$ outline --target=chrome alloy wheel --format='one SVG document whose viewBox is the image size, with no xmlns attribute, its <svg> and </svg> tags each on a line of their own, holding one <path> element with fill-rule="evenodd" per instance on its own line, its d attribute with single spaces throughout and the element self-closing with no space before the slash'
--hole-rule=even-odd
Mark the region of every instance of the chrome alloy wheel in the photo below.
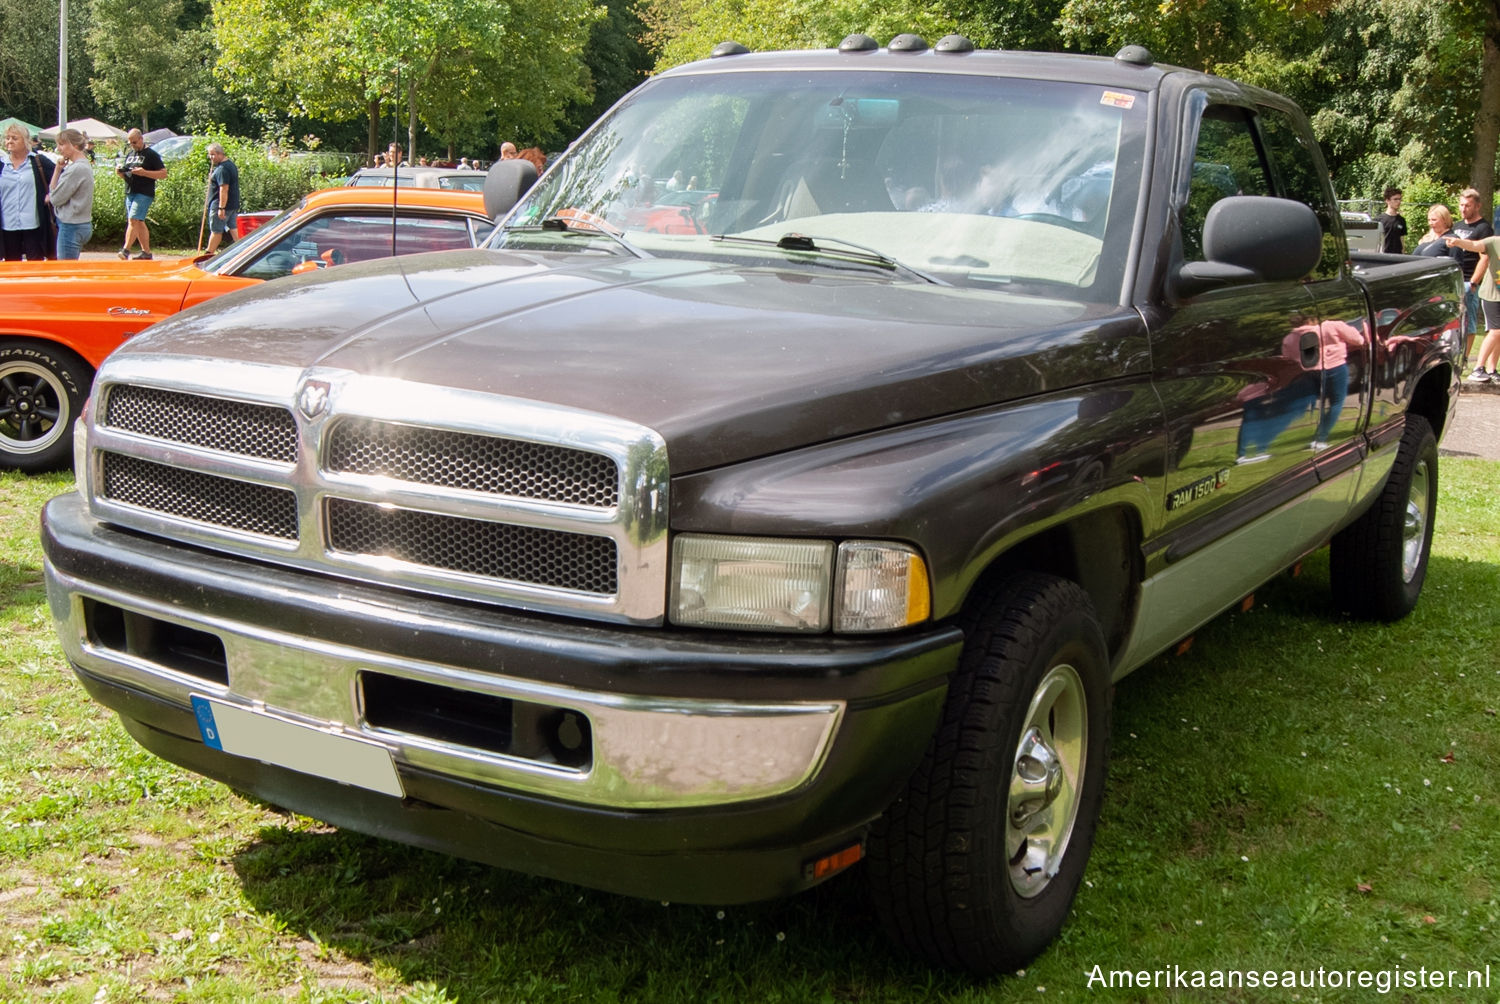
<svg viewBox="0 0 1500 1004">
<path fill-rule="evenodd" d="M 1062 663 L 1050 669 L 1033 694 L 1015 755 L 1008 795 L 1005 838 L 1011 885 L 1020 897 L 1037 896 L 1058 872 L 1076 821 L 1086 766 L 1088 735 L 1088 716 L 1083 683 L 1075 668 Z"/>
<path fill-rule="evenodd" d="M 1410 583 L 1422 565 L 1426 542 L 1426 529 L 1429 518 L 1430 494 L 1429 480 L 1431 473 L 1427 460 L 1421 459 L 1412 472 L 1402 529 L 1402 577 L 1404 582 Z"/>
</svg>

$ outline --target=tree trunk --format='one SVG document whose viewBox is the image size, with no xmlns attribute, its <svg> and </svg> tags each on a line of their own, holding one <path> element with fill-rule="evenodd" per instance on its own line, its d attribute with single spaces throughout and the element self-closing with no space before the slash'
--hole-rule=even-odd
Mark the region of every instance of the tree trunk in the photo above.
<svg viewBox="0 0 1500 1004">
<path fill-rule="evenodd" d="M 1500 146 L 1500 0 L 1489 0 L 1484 6 L 1486 22 L 1482 42 L 1482 57 L 1478 106 L 1474 128 L 1475 150 L 1470 182 L 1480 195 L 1484 219 L 1490 219 L 1493 213 L 1492 198 L 1495 186 L 1497 151 Z"/>
<path fill-rule="evenodd" d="M 408 115 L 408 142 L 407 147 L 408 159 L 413 164 L 417 163 L 417 129 L 416 86 L 415 73 L 408 80 L 407 93 Z"/>
<path fill-rule="evenodd" d="M 380 100 L 372 99 L 367 102 L 369 118 L 367 141 L 367 164 L 373 165 L 379 141 Z"/>
</svg>

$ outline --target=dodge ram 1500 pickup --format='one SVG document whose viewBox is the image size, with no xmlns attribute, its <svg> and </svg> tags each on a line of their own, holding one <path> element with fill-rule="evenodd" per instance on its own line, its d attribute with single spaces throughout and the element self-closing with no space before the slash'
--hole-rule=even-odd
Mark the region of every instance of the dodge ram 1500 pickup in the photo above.
<svg viewBox="0 0 1500 1004">
<path fill-rule="evenodd" d="M 1397 619 L 1419 601 L 1437 512 L 1438 441 L 1456 405 L 1462 280 L 1447 260 L 1350 254 L 1322 157 L 1301 112 L 1276 94 L 1158 63 L 1134 46 L 1111 58 L 976 50 L 966 39 L 899 36 L 886 46 L 857 35 L 830 51 L 751 54 L 735 44 L 643 83 L 540 177 L 516 160 L 492 168 L 485 196 L 500 225 L 485 247 L 356 264 L 230 293 L 136 336 L 102 365 L 76 439 L 77 491 L 49 502 L 43 520 L 49 600 L 75 674 L 148 750 L 233 787 L 332 823 L 544 876 L 656 899 L 727 904 L 793 893 L 860 863 L 886 928 L 899 943 L 939 963 L 986 973 L 1012 970 L 1042 950 L 1063 924 L 1085 869 L 1104 792 L 1111 685 L 1319 547 L 1331 547 L 1331 588 L 1353 614 Z"/>
</svg>

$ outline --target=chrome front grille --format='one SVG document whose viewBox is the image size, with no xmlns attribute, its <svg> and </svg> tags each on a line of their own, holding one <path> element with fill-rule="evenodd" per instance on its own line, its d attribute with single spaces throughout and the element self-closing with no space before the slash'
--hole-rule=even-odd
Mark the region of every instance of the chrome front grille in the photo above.
<svg viewBox="0 0 1500 1004">
<path fill-rule="evenodd" d="M 619 473 L 614 460 L 598 453 L 527 441 L 385 422 L 343 420 L 329 430 L 325 464 L 329 470 L 341 473 L 386 476 L 415 483 L 598 508 L 611 508 L 619 503 Z"/>
<path fill-rule="evenodd" d="M 293 491 L 209 475 L 114 453 L 102 454 L 102 478 L 98 490 L 100 497 L 135 508 L 236 531 L 292 540 L 298 536 L 297 503 Z"/>
<path fill-rule="evenodd" d="M 142 435 L 228 453 L 288 463 L 294 462 L 297 454 L 297 428 L 291 412 L 287 408 L 131 385 L 113 386 L 105 399 L 101 424 Z"/>
<path fill-rule="evenodd" d="M 662 623 L 665 607 L 668 470 L 664 444 L 653 430 L 612 417 L 484 393 L 354 375 L 344 371 L 156 356 L 133 358 L 126 351 L 107 360 L 96 381 L 97 409 L 87 425 L 78 483 L 100 519 L 157 536 L 326 573 L 451 597 L 629 623 Z"/>
<path fill-rule="evenodd" d="M 606 595 L 617 591 L 617 561 L 615 544 L 610 538 L 408 510 L 334 498 L 328 500 L 327 524 L 329 545 L 337 551 L 377 558 L 385 558 L 473 575 Z"/>
</svg>

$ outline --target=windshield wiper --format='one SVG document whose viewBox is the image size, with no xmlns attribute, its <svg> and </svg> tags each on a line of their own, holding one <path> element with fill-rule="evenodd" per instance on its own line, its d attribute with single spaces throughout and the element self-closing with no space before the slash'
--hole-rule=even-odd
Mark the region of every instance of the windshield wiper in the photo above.
<svg viewBox="0 0 1500 1004">
<path fill-rule="evenodd" d="M 507 225 L 501 229 L 505 232 L 562 232 L 588 234 L 600 234 L 609 238 L 630 254 L 638 258 L 652 258 L 652 255 L 629 242 L 621 231 L 616 230 L 600 222 L 576 216 L 565 217 L 560 215 L 545 217 L 539 224 L 529 224 Z"/>
<path fill-rule="evenodd" d="M 903 263 L 873 248 L 837 237 L 813 236 L 790 232 L 775 240 L 729 235 L 713 235 L 710 240 L 718 242 L 774 247 L 787 251 L 822 254 L 869 263 L 891 270 L 905 273 L 928 283 L 940 285 L 950 285 L 941 279 Z"/>
</svg>

